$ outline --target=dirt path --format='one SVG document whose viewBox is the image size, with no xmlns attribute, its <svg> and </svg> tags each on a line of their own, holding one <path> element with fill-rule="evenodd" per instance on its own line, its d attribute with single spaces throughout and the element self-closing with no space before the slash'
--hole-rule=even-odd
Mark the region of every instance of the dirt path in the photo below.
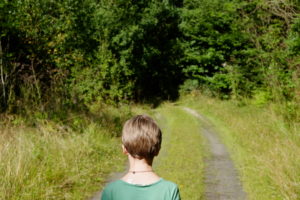
<svg viewBox="0 0 300 200">
<path fill-rule="evenodd" d="M 205 196 L 207 200 L 242 200 L 246 199 L 246 194 L 243 190 L 242 186 L 238 177 L 237 171 L 234 166 L 229 154 L 224 144 L 221 143 L 219 138 L 215 131 L 213 130 L 212 126 L 206 118 L 190 108 L 184 107 L 183 109 L 189 113 L 193 115 L 199 119 L 202 125 L 202 133 L 209 143 L 211 155 L 206 161 L 205 178 Z"/>
</svg>

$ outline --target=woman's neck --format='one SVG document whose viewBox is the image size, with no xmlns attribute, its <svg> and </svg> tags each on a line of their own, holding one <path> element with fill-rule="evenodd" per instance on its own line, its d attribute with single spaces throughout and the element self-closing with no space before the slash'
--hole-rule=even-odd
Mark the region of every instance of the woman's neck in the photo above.
<svg viewBox="0 0 300 200">
<path fill-rule="evenodd" d="M 129 171 L 136 171 L 134 172 L 143 171 L 152 171 L 152 166 L 148 164 L 148 162 L 144 159 L 139 159 L 135 158 L 130 155 L 128 156 L 129 162 Z"/>
<path fill-rule="evenodd" d="M 151 184 L 159 180 L 160 178 L 159 176 L 155 174 L 153 170 L 151 165 L 149 165 L 147 161 L 145 159 L 141 159 L 133 158 L 132 156 L 128 155 L 129 163 L 129 169 L 128 173 L 121 179 L 124 181 L 132 184 L 147 185 Z"/>
</svg>

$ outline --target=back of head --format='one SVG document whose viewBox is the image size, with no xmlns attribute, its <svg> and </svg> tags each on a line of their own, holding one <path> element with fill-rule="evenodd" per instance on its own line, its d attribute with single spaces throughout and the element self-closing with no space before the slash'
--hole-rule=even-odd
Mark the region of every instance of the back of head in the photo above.
<svg viewBox="0 0 300 200">
<path fill-rule="evenodd" d="M 153 161 L 154 156 L 158 155 L 161 145 L 161 141 L 162 137 L 160 129 L 154 120 L 150 117 L 146 115 L 138 115 L 125 122 L 122 132 L 122 142 L 127 151 L 132 157 L 140 159 L 145 159 L 148 161 Z"/>
</svg>

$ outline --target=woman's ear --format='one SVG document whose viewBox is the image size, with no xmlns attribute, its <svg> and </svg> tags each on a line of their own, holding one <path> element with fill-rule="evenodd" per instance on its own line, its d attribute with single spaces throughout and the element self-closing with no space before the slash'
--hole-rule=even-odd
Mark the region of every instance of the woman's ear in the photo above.
<svg viewBox="0 0 300 200">
<path fill-rule="evenodd" d="M 122 150 L 123 154 L 128 155 L 128 152 L 123 144 L 122 145 Z"/>
</svg>

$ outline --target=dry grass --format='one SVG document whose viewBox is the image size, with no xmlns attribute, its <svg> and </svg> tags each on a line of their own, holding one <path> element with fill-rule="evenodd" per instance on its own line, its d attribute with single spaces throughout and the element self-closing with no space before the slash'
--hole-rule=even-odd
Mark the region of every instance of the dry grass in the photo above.
<svg viewBox="0 0 300 200">
<path fill-rule="evenodd" d="M 57 199 L 86 199 L 99 189 L 105 181 L 107 176 L 110 172 L 117 171 L 124 167 L 124 159 L 120 152 L 119 139 L 111 135 L 111 131 L 113 124 L 104 127 L 99 123 L 91 121 L 85 121 L 84 130 L 80 132 L 49 120 L 39 120 L 34 128 L 24 124 L 19 120 L 17 124 L 11 123 L 12 119 L 6 122 L 1 124 L 0 143 L 0 199 L 7 200 Z M 15 116 L 13 122 L 16 122 Z"/>
</svg>

